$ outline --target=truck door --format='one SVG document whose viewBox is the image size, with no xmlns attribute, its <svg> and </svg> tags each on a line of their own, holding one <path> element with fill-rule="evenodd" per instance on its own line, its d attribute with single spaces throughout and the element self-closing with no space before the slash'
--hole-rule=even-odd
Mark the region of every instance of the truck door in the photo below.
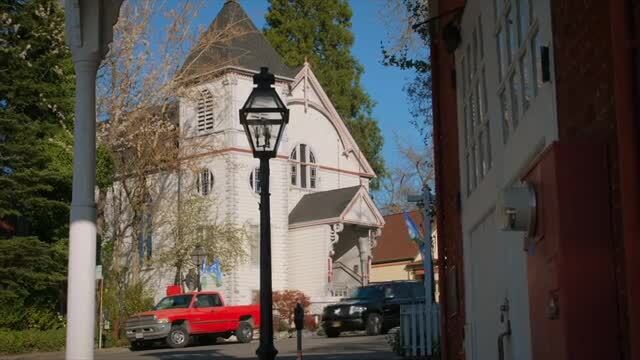
<svg viewBox="0 0 640 360">
<path fill-rule="evenodd" d="M 222 317 L 222 303 L 218 294 L 199 294 L 196 299 L 196 303 L 194 305 L 195 317 L 192 323 L 192 328 L 194 332 L 203 333 L 215 333 L 224 331 L 225 321 Z"/>
</svg>

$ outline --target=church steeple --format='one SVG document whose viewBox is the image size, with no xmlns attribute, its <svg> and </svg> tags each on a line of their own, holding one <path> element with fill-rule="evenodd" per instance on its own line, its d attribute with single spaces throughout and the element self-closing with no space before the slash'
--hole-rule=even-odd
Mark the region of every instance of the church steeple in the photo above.
<svg viewBox="0 0 640 360">
<path fill-rule="evenodd" d="M 227 66 L 237 67 L 258 72 L 261 67 L 266 67 L 277 76 L 292 78 L 296 76 L 296 71 L 286 65 L 280 56 L 271 45 L 263 34 L 255 25 L 241 6 L 236 0 L 228 0 L 205 33 L 201 37 L 197 45 L 191 52 L 184 63 L 181 72 L 191 78 L 206 77 Z"/>
</svg>

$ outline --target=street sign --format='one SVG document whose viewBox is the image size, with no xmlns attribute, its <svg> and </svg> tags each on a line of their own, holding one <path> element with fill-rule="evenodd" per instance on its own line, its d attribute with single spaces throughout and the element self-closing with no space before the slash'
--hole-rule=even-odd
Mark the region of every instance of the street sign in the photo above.
<svg viewBox="0 0 640 360">
<path fill-rule="evenodd" d="M 95 271 L 95 279 L 97 280 L 101 280 L 103 279 L 102 266 L 103 265 L 97 265 Z"/>
</svg>

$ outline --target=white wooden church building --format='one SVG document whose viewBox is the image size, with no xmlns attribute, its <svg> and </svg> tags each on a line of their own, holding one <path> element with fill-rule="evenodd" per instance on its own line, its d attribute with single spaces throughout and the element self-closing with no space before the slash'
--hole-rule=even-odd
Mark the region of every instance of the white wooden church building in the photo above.
<svg viewBox="0 0 640 360">
<path fill-rule="evenodd" d="M 239 224 L 248 224 L 251 236 L 247 251 L 248 261 L 225 276 L 220 288 L 229 302 L 235 304 L 251 304 L 259 290 L 259 200 L 257 176 L 258 160 L 253 158 L 246 136 L 239 122 L 238 112 L 253 87 L 252 77 L 264 65 L 276 76 L 276 89 L 290 111 L 290 120 L 278 150 L 278 157 L 271 160 L 271 197 L 273 290 L 298 289 L 310 296 L 317 312 L 323 304 L 345 295 L 347 291 L 367 282 L 372 250 L 384 224 L 383 218 L 370 196 L 369 183 L 375 174 L 307 63 L 297 70 L 287 66 L 237 2 L 228 0 L 208 30 L 222 29 L 232 24 L 240 29 L 240 36 L 234 37 L 222 48 L 215 48 L 187 57 L 190 72 L 206 72 L 208 62 L 220 63 L 213 57 L 229 56 L 229 64 L 213 78 L 193 86 L 198 95 L 197 100 L 178 100 L 178 113 L 182 147 L 194 141 L 216 144 L 216 150 L 198 156 L 197 164 L 199 171 L 191 176 L 205 180 L 196 182 L 202 196 L 215 196 L 219 212 Z M 156 297 L 163 296 L 166 285 L 173 283 L 173 273 L 155 278 Z M 150 247 L 168 246 L 166 242 L 154 239 Z M 215 290 L 215 284 L 207 283 L 206 288 Z M 185 186 L 179 191 L 193 191 Z"/>
</svg>

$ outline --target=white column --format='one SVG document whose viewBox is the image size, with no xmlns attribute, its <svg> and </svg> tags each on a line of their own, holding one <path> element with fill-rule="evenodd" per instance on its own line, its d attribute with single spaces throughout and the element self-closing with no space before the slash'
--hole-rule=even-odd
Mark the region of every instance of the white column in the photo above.
<svg viewBox="0 0 640 360">
<path fill-rule="evenodd" d="M 368 260 L 370 256 L 371 252 L 371 245 L 369 235 L 364 237 L 358 237 L 358 246 L 360 257 L 362 280 L 363 285 L 368 285 L 369 280 L 368 267 Z"/>
<path fill-rule="evenodd" d="M 95 181 L 96 165 L 96 131 L 95 88 L 98 63 L 97 58 L 75 61 L 76 79 L 76 107 L 74 129 L 74 146 L 73 191 L 72 197 L 69 248 L 68 300 L 67 317 L 66 358 L 70 360 L 77 360 L 93 359 L 94 344 L 95 306 L 96 229 Z"/>
<path fill-rule="evenodd" d="M 74 160 L 69 251 L 66 356 L 66 360 L 90 360 L 94 359 L 95 305 L 96 228 L 95 186 L 96 166 L 96 73 L 100 62 L 106 53 L 108 44 L 112 39 L 112 28 L 117 20 L 122 0 L 65 0 L 65 18 L 68 44 L 71 50 L 76 74 L 76 106 L 74 128 Z"/>
</svg>

